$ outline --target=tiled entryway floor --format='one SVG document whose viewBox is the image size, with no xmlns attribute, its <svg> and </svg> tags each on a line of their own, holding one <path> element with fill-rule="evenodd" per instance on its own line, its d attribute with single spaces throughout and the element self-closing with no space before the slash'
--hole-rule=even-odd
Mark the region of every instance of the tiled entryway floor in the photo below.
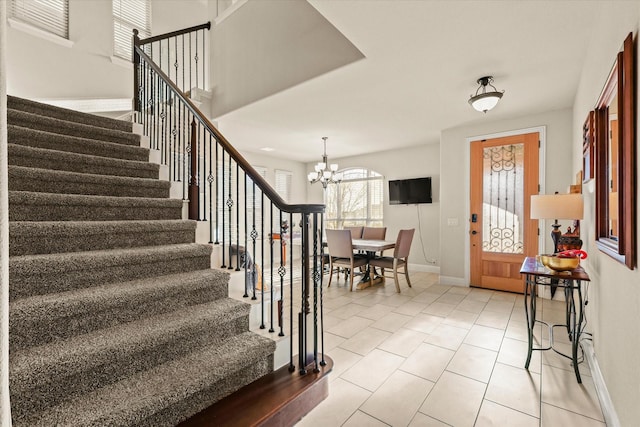
<svg viewBox="0 0 640 427">
<path fill-rule="evenodd" d="M 335 362 L 330 374 L 329 397 L 300 421 L 297 426 L 542 426 L 585 427 L 605 425 L 593 382 L 586 362 L 580 365 L 583 383 L 578 385 L 569 360 L 550 351 L 534 352 L 530 370 L 524 370 L 527 349 L 524 304 L 522 295 L 463 287 L 439 285 L 437 274 L 415 273 L 411 275 L 413 287 L 409 289 L 401 276 L 401 294 L 396 294 L 393 279 L 387 279 L 387 284 L 349 293 L 343 278 L 325 291 L 325 351 Z M 545 299 L 538 303 L 538 317 L 553 323 L 563 323 L 565 302 Z M 555 329 L 556 346 L 566 352 L 571 348 L 566 335 Z M 538 325 L 535 336 L 543 343 L 548 342 L 548 334 Z"/>
</svg>

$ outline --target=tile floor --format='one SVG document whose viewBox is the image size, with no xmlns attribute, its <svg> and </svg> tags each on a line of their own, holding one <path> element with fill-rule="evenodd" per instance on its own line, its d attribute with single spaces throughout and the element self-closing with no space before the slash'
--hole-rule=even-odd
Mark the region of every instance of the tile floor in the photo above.
<svg viewBox="0 0 640 427">
<path fill-rule="evenodd" d="M 577 384 L 570 361 L 552 352 L 534 352 L 529 372 L 523 368 L 527 350 L 523 296 L 515 294 L 438 284 L 438 276 L 430 273 L 411 274 L 413 287 L 409 288 L 401 277 L 401 294 L 397 294 L 392 279 L 387 279 L 387 284 L 349 293 L 343 278 L 325 291 L 325 352 L 335 361 L 330 377 L 329 396 L 296 425 L 303 426 L 533 426 L 593 427 L 605 425 L 587 362 L 580 365 L 583 383 Z M 538 304 L 538 318 L 559 323 L 564 319 L 564 302 L 546 299 Z M 570 348 L 566 335 L 555 332 L 556 346 L 564 351 Z M 547 334 L 539 325 L 535 333 L 538 341 L 548 342 Z"/>
</svg>

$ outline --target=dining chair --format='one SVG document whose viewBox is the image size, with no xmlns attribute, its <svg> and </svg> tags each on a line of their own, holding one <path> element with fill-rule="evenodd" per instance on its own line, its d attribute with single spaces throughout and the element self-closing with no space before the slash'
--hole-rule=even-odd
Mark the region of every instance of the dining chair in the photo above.
<svg viewBox="0 0 640 427">
<path fill-rule="evenodd" d="M 334 266 L 340 266 L 349 270 L 350 284 L 350 290 L 352 292 L 354 276 L 353 272 L 354 268 L 367 265 L 367 258 L 356 256 L 353 252 L 351 231 L 346 229 L 340 230 L 333 230 L 327 229 L 326 232 L 327 243 L 329 252 L 330 270 L 330 275 L 328 285 L 330 287 L 332 279 Z"/>
<path fill-rule="evenodd" d="M 348 227 L 343 227 L 344 230 L 349 230 L 351 233 L 352 239 L 359 239 L 363 238 L 362 236 L 364 227 L 362 226 L 346 226 Z"/>
<path fill-rule="evenodd" d="M 407 266 L 408 262 L 408 258 L 415 229 L 399 230 L 394 251 L 394 255 L 390 257 L 386 256 L 377 257 L 373 259 L 369 260 L 369 265 L 373 267 L 381 267 L 382 276 L 385 277 L 385 269 L 393 269 L 393 275 L 397 292 L 400 293 L 400 290 L 398 278 L 398 270 L 403 267 L 404 273 L 408 286 L 411 287 Z"/>
<path fill-rule="evenodd" d="M 362 233 L 362 239 L 367 240 L 384 240 L 386 235 L 387 227 L 364 227 Z"/>
</svg>

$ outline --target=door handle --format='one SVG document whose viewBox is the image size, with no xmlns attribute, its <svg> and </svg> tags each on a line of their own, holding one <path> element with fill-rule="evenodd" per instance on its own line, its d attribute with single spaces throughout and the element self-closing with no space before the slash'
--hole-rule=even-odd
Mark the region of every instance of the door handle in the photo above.
<svg viewBox="0 0 640 427">
<path fill-rule="evenodd" d="M 476 235 L 478 232 L 476 230 L 472 230 L 470 233 L 473 235 Z"/>
</svg>

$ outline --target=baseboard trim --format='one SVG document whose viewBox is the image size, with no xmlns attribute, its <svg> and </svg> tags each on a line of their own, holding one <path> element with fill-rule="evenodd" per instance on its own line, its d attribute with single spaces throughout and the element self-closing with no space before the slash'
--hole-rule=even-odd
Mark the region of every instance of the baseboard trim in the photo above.
<svg viewBox="0 0 640 427">
<path fill-rule="evenodd" d="M 591 340 L 583 339 L 581 343 L 584 355 L 589 365 L 594 384 L 606 425 L 609 427 L 620 427 L 621 425 L 615 409 L 599 366 Z"/>
</svg>

